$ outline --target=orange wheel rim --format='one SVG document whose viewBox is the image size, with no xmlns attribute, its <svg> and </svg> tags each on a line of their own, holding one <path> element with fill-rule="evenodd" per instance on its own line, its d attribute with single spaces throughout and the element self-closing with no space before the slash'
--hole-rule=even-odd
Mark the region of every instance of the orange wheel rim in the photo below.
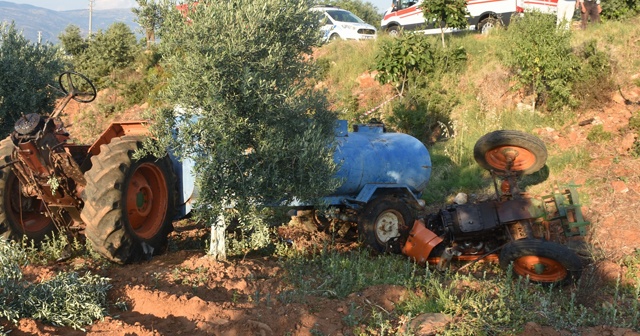
<svg viewBox="0 0 640 336">
<path fill-rule="evenodd" d="M 135 233 L 140 237 L 144 239 L 150 239 L 160 230 L 164 222 L 168 203 L 168 191 L 163 173 L 157 166 L 149 163 L 144 163 L 136 168 L 129 182 L 126 198 L 127 202 L 127 211 L 128 221 Z"/>
<path fill-rule="evenodd" d="M 498 170 L 506 171 L 511 161 L 511 171 L 523 171 L 532 167 L 536 162 L 536 156 L 530 151 L 524 148 L 516 146 L 506 145 L 493 148 L 485 153 L 485 159 L 490 166 Z"/>
<path fill-rule="evenodd" d="M 562 264 L 555 260 L 549 258 L 537 256 L 524 256 L 515 260 L 513 265 L 515 273 L 522 276 L 528 276 L 531 280 L 539 282 L 555 282 L 564 279 L 567 275 L 567 269 Z"/>
<path fill-rule="evenodd" d="M 36 233 L 42 231 L 52 224 L 52 220 L 46 216 L 46 209 L 42 201 L 36 197 L 28 197 L 21 194 L 19 181 L 15 175 L 11 173 L 7 182 L 9 191 L 4 196 L 4 204 L 8 206 L 8 214 L 24 234 Z"/>
</svg>

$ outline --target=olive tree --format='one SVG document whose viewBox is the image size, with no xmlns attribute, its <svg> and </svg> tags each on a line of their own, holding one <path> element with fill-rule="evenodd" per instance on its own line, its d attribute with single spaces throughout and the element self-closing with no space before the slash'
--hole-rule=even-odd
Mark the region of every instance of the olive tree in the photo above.
<svg viewBox="0 0 640 336">
<path fill-rule="evenodd" d="M 17 31 L 14 24 L 0 24 L 0 136 L 4 138 L 10 131 L 14 123 L 21 115 L 34 112 L 39 113 L 48 113 L 53 107 L 55 96 L 46 88 L 49 84 L 53 85 L 57 74 L 61 72 L 63 68 L 57 49 L 48 44 L 33 44 Z"/>
<path fill-rule="evenodd" d="M 153 0 L 136 0 L 138 7 L 132 8 L 132 12 L 136 15 L 136 22 L 140 25 L 144 32 L 146 37 L 147 48 L 156 41 L 155 32 L 162 23 L 162 9 L 160 4 Z"/>
<path fill-rule="evenodd" d="M 206 1 L 191 5 L 184 15 L 174 9 L 167 10 L 161 32 L 160 48 L 170 75 L 165 92 L 167 101 L 180 107 L 178 115 L 167 113 L 160 117 L 154 131 L 159 139 L 163 139 L 181 155 L 193 158 L 195 165 L 194 172 L 200 188 L 198 214 L 212 223 L 212 230 L 210 254 L 219 259 L 225 258 L 224 227 L 222 220 L 226 207 L 233 207 L 236 214 L 242 218 L 267 205 L 281 205 L 293 201 L 312 201 L 331 192 L 337 186 L 332 177 L 335 171 L 332 146 L 335 115 L 329 109 L 325 97 L 312 89 L 306 80 L 314 75 L 315 68 L 309 56 L 320 38 L 317 16 L 309 12 L 311 1 L 247 0 Z"/>
</svg>

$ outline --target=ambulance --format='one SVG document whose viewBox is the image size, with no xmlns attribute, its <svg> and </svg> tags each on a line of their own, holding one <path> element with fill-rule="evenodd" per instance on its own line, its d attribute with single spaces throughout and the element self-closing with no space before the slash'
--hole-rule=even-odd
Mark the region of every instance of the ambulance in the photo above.
<svg viewBox="0 0 640 336">
<path fill-rule="evenodd" d="M 485 33 L 498 25 L 508 25 L 512 17 L 517 13 L 523 11 L 523 7 L 518 5 L 517 1 L 535 1 L 533 0 L 467 0 L 467 9 L 470 15 L 468 18 L 468 30 L 475 30 Z M 422 0 L 393 0 L 393 4 L 384 14 L 381 24 L 381 30 L 386 31 L 391 35 L 398 35 L 401 29 L 423 32 L 426 34 L 440 34 L 440 27 L 434 22 L 426 22 L 420 7 Z M 457 31 L 457 29 L 446 28 L 444 32 L 450 32 Z"/>
</svg>

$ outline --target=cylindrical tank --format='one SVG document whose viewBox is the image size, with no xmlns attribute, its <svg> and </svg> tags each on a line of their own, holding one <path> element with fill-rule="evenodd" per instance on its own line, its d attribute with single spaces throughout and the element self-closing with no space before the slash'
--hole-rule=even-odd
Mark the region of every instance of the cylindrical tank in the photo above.
<svg viewBox="0 0 640 336">
<path fill-rule="evenodd" d="M 409 135 L 401 133 L 386 133 L 383 124 L 376 124 L 356 125 L 354 132 L 347 132 L 347 124 L 345 120 L 340 120 L 336 133 L 337 145 L 333 160 L 340 166 L 336 176 L 344 181 L 342 185 L 330 196 L 356 196 L 366 184 L 391 184 L 406 185 L 414 194 L 418 195 L 426 188 L 431 172 L 431 161 L 429 153 L 424 144 L 417 139 Z"/>
</svg>

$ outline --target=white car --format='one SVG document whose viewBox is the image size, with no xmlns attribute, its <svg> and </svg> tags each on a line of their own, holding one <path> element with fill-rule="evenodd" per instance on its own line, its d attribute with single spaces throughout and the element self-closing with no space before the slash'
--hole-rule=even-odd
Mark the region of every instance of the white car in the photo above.
<svg viewBox="0 0 640 336">
<path fill-rule="evenodd" d="M 310 9 L 313 11 L 322 12 L 323 14 L 320 20 L 321 24 L 321 30 L 323 33 L 323 41 L 333 40 L 339 38 L 347 40 L 375 39 L 377 30 L 374 26 L 368 24 L 351 12 L 337 7 L 329 6 L 317 6 Z"/>
</svg>

